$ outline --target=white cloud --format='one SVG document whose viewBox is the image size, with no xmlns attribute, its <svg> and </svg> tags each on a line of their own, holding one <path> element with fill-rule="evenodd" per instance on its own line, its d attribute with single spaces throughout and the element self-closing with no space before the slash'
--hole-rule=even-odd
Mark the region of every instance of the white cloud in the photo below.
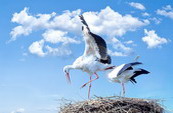
<svg viewBox="0 0 173 113">
<path fill-rule="evenodd" d="M 108 54 L 112 56 L 128 56 L 122 52 L 113 51 L 115 52 L 111 51 L 113 50 L 108 49 Z"/>
<path fill-rule="evenodd" d="M 29 52 L 33 54 L 37 55 L 41 57 L 43 57 L 47 55 L 59 56 L 63 56 L 72 54 L 72 51 L 71 50 L 66 48 L 65 45 L 59 46 L 61 47 L 53 48 L 49 46 L 44 44 L 45 42 L 45 40 L 39 40 L 41 41 L 36 41 L 31 44 L 28 49 L 29 49 Z"/>
<path fill-rule="evenodd" d="M 132 49 L 128 47 L 127 47 L 124 45 L 123 45 L 121 41 L 120 41 L 116 38 L 112 38 L 111 40 L 114 48 L 118 50 L 121 49 L 126 51 L 130 51 Z"/>
<path fill-rule="evenodd" d="M 12 41 L 16 40 L 19 36 L 23 35 L 25 36 L 31 34 L 33 31 L 44 30 L 46 31 L 42 34 L 43 37 L 44 38 L 39 41 L 36 41 L 31 44 L 28 49 L 30 53 L 35 54 L 39 56 L 45 56 L 49 54 L 54 54 L 58 55 L 57 51 L 58 52 L 60 52 L 59 55 L 63 55 L 62 53 L 66 54 L 65 55 L 69 54 L 67 55 L 71 54 L 71 50 L 66 51 L 68 50 L 63 46 L 63 47 L 53 48 L 49 46 L 45 45 L 45 42 L 51 43 L 53 44 L 60 43 L 60 47 L 62 43 L 62 45 L 69 44 L 78 44 L 81 42 L 77 40 L 68 36 L 68 32 L 72 33 L 75 32 L 75 33 L 79 32 L 80 29 L 81 31 L 81 25 L 80 27 L 81 22 L 79 20 L 78 15 L 79 15 L 81 11 L 79 10 L 71 11 L 73 12 L 68 11 L 64 11 L 63 14 L 59 15 L 56 15 L 56 13 L 46 14 L 41 14 L 33 15 L 29 13 L 29 8 L 24 8 L 23 10 L 18 13 L 14 13 L 12 18 L 11 21 L 11 22 L 19 24 L 19 26 L 14 27 L 10 33 L 12 37 L 11 37 L 10 41 Z M 64 50 L 59 50 L 62 49 Z M 43 50 L 44 48 L 44 52 Z"/>
<path fill-rule="evenodd" d="M 12 113 L 24 113 L 25 111 L 25 109 L 24 108 L 20 108 L 16 110 L 11 112 Z"/>
<path fill-rule="evenodd" d="M 72 52 L 71 50 L 64 47 L 64 46 L 56 48 L 53 48 L 47 45 L 45 48 L 47 49 L 47 53 L 55 56 L 60 56 L 67 55 L 67 56 L 73 53 Z"/>
<path fill-rule="evenodd" d="M 135 41 L 130 40 L 129 41 L 125 41 L 124 43 L 127 47 L 127 44 L 129 46 L 133 46 L 133 47 L 138 45 L 133 42 Z"/>
<path fill-rule="evenodd" d="M 173 18 L 173 8 L 169 5 L 166 6 L 161 9 L 159 9 L 155 12 L 159 15 L 160 15 L 171 18 L 172 20 Z"/>
<path fill-rule="evenodd" d="M 126 40 L 125 44 L 131 44 L 135 43 L 131 40 L 127 41 Z"/>
<path fill-rule="evenodd" d="M 29 47 L 29 49 L 30 53 L 35 54 L 42 57 L 46 55 L 45 51 L 44 53 L 43 50 L 43 49 L 45 41 L 43 40 L 39 40 L 41 41 L 36 41 L 32 43 Z"/>
<path fill-rule="evenodd" d="M 80 20 L 79 22 L 78 15 L 80 14 L 80 10 L 72 11 L 73 12 L 67 11 L 66 11 L 61 15 L 56 15 L 55 11 L 50 14 L 45 14 L 31 15 L 29 12 L 29 8 L 24 8 L 21 12 L 17 13 L 14 13 L 12 18 L 11 21 L 11 22 L 20 24 L 18 26 L 14 28 L 13 29 L 10 34 L 12 35 L 12 39 L 10 40 L 16 40 L 17 37 L 21 35 L 28 35 L 33 32 L 31 31 L 42 29 L 53 29 L 57 28 L 62 29 L 68 31 L 73 31 L 73 32 L 77 30 L 79 26 Z"/>
<path fill-rule="evenodd" d="M 148 16 L 146 17 L 150 16 L 150 14 L 146 12 L 142 13 L 142 16 Z"/>
<path fill-rule="evenodd" d="M 156 34 L 154 30 L 147 31 L 149 30 L 144 29 L 144 32 L 146 36 L 145 35 L 142 39 L 148 46 L 148 48 L 154 48 L 161 47 L 162 44 L 164 44 L 168 43 L 168 40 L 164 38 L 160 37 Z"/>
<path fill-rule="evenodd" d="M 172 10 L 172 9 L 171 5 L 168 5 L 162 8 L 165 10 Z"/>
<path fill-rule="evenodd" d="M 49 28 L 58 29 L 66 31 L 73 33 L 76 33 L 76 35 L 79 31 L 81 35 L 81 23 L 78 16 L 81 14 L 81 10 L 79 9 L 77 10 L 71 11 L 71 12 L 68 10 L 64 11 L 61 15 L 56 15 L 49 24 Z"/>
<path fill-rule="evenodd" d="M 45 41 L 55 44 L 58 43 L 68 44 L 71 43 L 76 43 L 76 44 L 80 43 L 80 42 L 74 39 L 67 36 L 67 32 L 65 32 L 58 30 L 49 30 L 45 32 L 45 34 L 44 32 L 42 36 L 44 37 Z"/>
<path fill-rule="evenodd" d="M 44 29 L 59 29 L 68 32 L 74 33 L 79 32 L 81 33 L 81 23 L 78 16 L 81 14 L 81 10 L 79 9 L 71 12 L 67 10 L 68 11 L 64 11 L 61 15 L 56 15 L 54 12 L 50 14 L 40 14 L 35 16 L 28 13 L 29 9 L 28 8 L 24 8 L 21 12 L 13 14 L 12 22 L 14 22 L 20 24 L 20 25 L 14 28 L 11 33 L 13 40 L 15 40 L 17 36 L 24 35 L 29 35 L 33 30 Z M 90 27 L 92 31 L 99 34 L 116 36 L 120 36 L 124 35 L 127 31 L 133 31 L 140 27 L 147 25 L 149 22 L 145 20 L 142 21 L 137 18 L 130 15 L 124 15 L 124 16 L 117 12 L 116 12 L 109 7 L 105 7 L 107 8 L 103 9 L 99 12 L 85 12 L 84 15 L 86 20 Z"/>
<path fill-rule="evenodd" d="M 33 42 L 29 47 L 29 52 L 33 54 L 35 54 L 39 56 L 43 57 L 47 55 L 61 56 L 68 55 L 72 54 L 72 51 L 71 50 L 66 48 L 66 45 L 71 43 L 75 44 L 79 44 L 81 42 L 74 39 L 67 36 L 66 37 L 67 33 L 68 32 L 64 32 L 59 30 L 49 30 L 42 34 L 42 35 L 44 39 L 41 39 L 43 40 Z M 50 46 L 45 44 L 45 42 L 48 42 L 54 44 L 60 43 L 59 47 L 55 48 L 51 47 Z"/>
<path fill-rule="evenodd" d="M 137 9 L 141 10 L 145 10 L 146 9 L 145 6 L 140 3 L 130 2 L 129 5 Z"/>
<path fill-rule="evenodd" d="M 123 43 L 116 38 L 111 38 L 111 41 L 110 42 L 114 50 L 115 51 L 109 50 L 108 49 L 108 53 L 112 56 L 127 56 L 133 53 L 133 49 L 124 45 Z"/>
<path fill-rule="evenodd" d="M 154 21 L 155 24 L 160 24 L 162 20 L 162 19 L 154 17 L 153 18 L 149 18 L 149 20 Z"/>
<path fill-rule="evenodd" d="M 25 36 L 30 34 L 30 32 L 31 34 L 33 30 L 41 29 L 49 27 L 49 24 L 48 24 L 50 20 L 54 15 L 55 17 L 55 13 L 54 12 L 50 14 L 39 14 L 35 16 L 30 15 L 28 12 L 29 12 L 29 8 L 25 8 L 19 13 L 14 13 L 12 19 L 10 20 L 12 21 L 10 22 L 17 23 L 20 25 L 14 28 L 13 29 L 10 34 L 11 34 L 12 38 L 11 37 L 12 42 L 14 39 L 15 41 L 17 37 L 21 35 L 25 35 Z"/>
<path fill-rule="evenodd" d="M 18 26 L 14 28 L 13 29 L 10 34 L 12 35 L 12 37 L 10 41 L 12 41 L 16 40 L 16 37 L 22 34 L 26 36 L 27 35 L 29 35 L 32 31 L 32 29 L 30 28 L 26 28 L 22 26 Z"/>
<path fill-rule="evenodd" d="M 125 34 L 128 31 L 134 31 L 138 28 L 149 24 L 149 21 L 145 20 L 142 21 L 137 18 L 134 17 L 128 14 L 124 16 L 117 12 L 113 10 L 109 7 L 105 7 L 107 8 L 103 9 L 99 12 L 88 12 L 84 13 L 84 16 L 90 27 L 92 32 L 99 34 L 105 35 L 109 37 L 117 36 L 121 36 Z"/>
<path fill-rule="evenodd" d="M 71 54 L 71 50 L 69 50 L 62 45 L 71 44 L 78 44 L 81 42 L 80 41 L 71 37 L 76 35 L 79 36 L 82 34 L 81 29 L 81 22 L 78 16 L 82 13 L 80 9 L 72 11 L 67 10 L 65 11 L 61 14 L 57 14 L 53 12 L 49 14 L 40 14 L 34 15 L 30 13 L 29 12 L 29 8 L 24 8 L 23 10 L 18 13 L 14 13 L 11 22 L 19 24 L 19 25 L 13 28 L 10 34 L 12 36 L 10 40 L 12 41 L 16 40 L 19 36 L 23 35 L 25 36 L 29 35 L 33 32 L 35 31 L 44 30 L 44 33 L 42 34 L 42 38 L 40 41 L 36 41 L 32 43 L 29 47 L 29 49 L 30 53 L 35 54 L 39 56 L 45 56 L 50 54 L 54 55 L 58 55 L 58 53 L 63 56 L 63 52 L 66 56 L 67 55 Z M 109 7 L 105 7 L 107 8 L 101 10 L 97 12 L 86 12 L 83 14 L 92 32 L 97 34 L 107 36 L 105 37 L 123 36 L 126 32 L 130 31 L 134 31 L 138 29 L 137 28 L 148 25 L 150 23 L 149 20 L 141 20 L 128 14 L 127 15 L 123 15 L 115 11 Z M 45 44 L 46 41 L 46 43 L 57 44 L 58 42 L 58 47 L 54 48 Z"/>
</svg>

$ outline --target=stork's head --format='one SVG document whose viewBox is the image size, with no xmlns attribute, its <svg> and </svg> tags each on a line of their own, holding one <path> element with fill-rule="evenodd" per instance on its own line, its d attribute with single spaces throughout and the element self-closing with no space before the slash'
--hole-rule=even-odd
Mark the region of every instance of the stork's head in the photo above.
<svg viewBox="0 0 173 113">
<path fill-rule="evenodd" d="M 67 79 L 70 84 L 71 82 L 69 72 L 71 68 L 71 65 L 68 65 L 63 68 L 63 72 L 64 72 Z"/>
</svg>

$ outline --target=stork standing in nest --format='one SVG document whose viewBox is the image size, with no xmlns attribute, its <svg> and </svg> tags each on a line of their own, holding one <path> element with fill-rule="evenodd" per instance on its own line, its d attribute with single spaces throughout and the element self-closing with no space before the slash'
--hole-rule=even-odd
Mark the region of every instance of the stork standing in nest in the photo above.
<svg viewBox="0 0 173 113">
<path fill-rule="evenodd" d="M 107 53 L 107 46 L 105 40 L 101 37 L 91 32 L 88 25 L 85 20 L 83 16 L 84 15 L 79 15 L 80 19 L 83 25 L 82 26 L 82 30 L 84 37 L 85 45 L 85 49 L 83 55 L 79 57 L 74 61 L 72 65 L 68 65 L 63 68 L 65 69 L 63 69 L 66 75 L 67 80 L 70 82 L 70 78 L 69 71 L 72 69 L 78 69 L 88 73 L 90 80 L 86 83 L 81 86 L 81 88 L 85 87 L 88 83 L 89 84 L 88 95 L 88 99 L 90 96 L 91 82 L 98 79 L 99 77 L 100 76 L 96 73 L 99 71 L 102 71 L 110 69 L 112 69 L 111 62 L 111 58 Z M 94 74 L 95 76 L 95 78 L 93 80 L 92 77 Z"/>
<path fill-rule="evenodd" d="M 122 94 L 120 95 L 124 96 L 125 94 L 125 85 L 123 85 L 129 81 L 133 83 L 137 83 L 135 79 L 138 76 L 142 74 L 146 74 L 151 73 L 146 70 L 140 68 L 136 68 L 134 67 L 143 63 L 139 62 L 131 62 L 133 63 L 122 64 L 118 66 L 114 67 L 114 69 L 110 72 L 108 73 L 108 77 L 110 81 L 114 82 L 119 83 L 122 85 Z M 138 59 L 137 57 L 136 61 Z"/>
</svg>

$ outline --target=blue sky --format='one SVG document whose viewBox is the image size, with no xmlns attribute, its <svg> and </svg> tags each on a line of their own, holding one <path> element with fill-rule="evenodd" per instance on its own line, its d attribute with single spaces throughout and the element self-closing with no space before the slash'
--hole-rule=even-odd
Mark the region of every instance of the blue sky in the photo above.
<svg viewBox="0 0 173 113">
<path fill-rule="evenodd" d="M 126 96 L 129 97 L 148 98 L 161 99 L 165 100 L 162 104 L 168 109 L 173 110 L 172 103 L 173 105 L 173 83 L 172 85 L 173 79 L 172 73 L 173 61 L 172 44 L 173 36 L 172 32 L 173 26 L 173 3 L 169 0 L 154 0 L 150 1 L 134 0 L 71 0 L 73 1 L 65 0 L 16 0 L 14 3 L 9 0 L 1 0 L 0 3 L 0 59 L 0 113 L 56 113 L 59 102 L 57 99 L 65 98 L 75 100 L 82 100 L 87 99 L 87 87 L 80 90 L 80 86 L 89 79 L 86 73 L 76 70 L 71 71 L 72 84 L 70 85 L 66 82 L 64 74 L 62 70 L 65 65 L 72 64 L 77 57 L 83 54 L 84 44 L 81 29 L 81 24 L 78 17 L 79 14 L 83 14 L 90 27 L 93 32 L 100 35 L 106 40 L 112 60 L 114 65 L 131 62 L 135 56 L 139 55 L 141 56 L 139 60 L 145 64 L 141 66 L 151 72 L 150 74 L 141 76 L 136 79 L 138 83 L 134 85 L 130 83 L 127 84 Z M 106 77 L 106 73 L 102 72 L 99 72 L 100 77 L 98 81 L 93 82 L 93 86 L 91 91 L 91 95 L 104 96 L 119 95 L 121 89 L 120 84 L 110 83 Z"/>
</svg>

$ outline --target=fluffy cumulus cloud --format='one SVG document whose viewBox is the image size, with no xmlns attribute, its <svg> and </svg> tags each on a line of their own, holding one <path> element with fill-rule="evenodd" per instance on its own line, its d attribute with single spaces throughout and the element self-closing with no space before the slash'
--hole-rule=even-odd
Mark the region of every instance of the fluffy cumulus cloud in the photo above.
<svg viewBox="0 0 173 113">
<path fill-rule="evenodd" d="M 65 44 L 74 43 L 75 44 L 76 43 L 77 44 L 81 42 L 72 38 L 68 37 L 67 32 L 62 31 L 58 30 L 49 30 L 47 31 L 44 33 L 43 32 L 43 36 L 45 40 L 46 41 L 54 44 L 58 43 L 62 43 Z"/>
<path fill-rule="evenodd" d="M 25 109 L 24 108 L 20 108 L 16 110 L 11 112 L 12 113 L 24 113 L 25 111 Z"/>
<path fill-rule="evenodd" d="M 121 42 L 121 41 L 114 37 L 113 39 L 112 37 L 110 41 L 112 46 L 114 50 L 115 51 L 109 50 L 108 49 L 108 53 L 113 56 L 127 56 L 133 53 L 133 49 L 129 47 L 128 47 Z M 132 44 L 134 42 L 132 41 L 129 41 L 127 42 L 124 43 Z"/>
<path fill-rule="evenodd" d="M 170 41 L 166 39 L 158 36 L 155 32 L 156 31 L 152 30 L 148 31 L 149 30 L 144 29 L 144 32 L 146 36 L 145 35 L 142 39 L 148 46 L 148 48 L 154 48 L 161 47 L 161 45 L 165 44 L 169 42 Z"/>
<path fill-rule="evenodd" d="M 45 45 L 45 40 L 39 40 L 41 41 L 36 41 L 32 43 L 29 47 L 29 49 L 30 53 L 38 55 L 38 56 L 43 57 L 47 55 L 61 56 L 65 55 L 69 55 L 73 52 L 71 50 L 66 48 L 65 45 L 59 46 L 61 47 L 53 48 L 48 45 Z"/>
<path fill-rule="evenodd" d="M 18 13 L 14 13 L 12 19 L 10 20 L 14 23 L 20 24 L 19 25 L 13 28 L 10 34 L 12 36 L 10 41 L 15 41 L 19 36 L 23 35 L 25 36 L 31 34 L 33 31 L 44 30 L 46 31 L 42 34 L 43 39 L 34 42 L 30 45 L 28 49 L 30 53 L 35 54 L 39 56 L 43 57 L 50 54 L 59 56 L 63 55 L 67 55 L 71 54 L 71 51 L 66 49 L 64 45 L 71 44 L 78 44 L 81 42 L 73 38 L 69 37 L 68 35 L 69 31 L 71 33 L 77 33 L 82 28 L 79 26 L 80 22 L 78 16 L 80 14 L 80 10 L 76 10 L 71 12 L 69 11 L 64 11 L 63 14 L 59 15 L 58 15 L 54 12 L 53 12 L 50 14 L 43 14 L 31 15 L 29 12 L 29 8 L 24 8 L 23 10 Z M 53 48 L 45 44 L 45 42 L 48 43 L 55 44 L 60 43 L 60 46 L 56 48 Z"/>
<path fill-rule="evenodd" d="M 78 17 L 81 13 L 81 10 L 76 10 L 71 12 L 69 11 L 65 11 L 60 15 L 56 15 L 56 13 L 54 12 L 50 14 L 39 14 L 35 16 L 33 15 L 29 15 L 28 8 L 24 8 L 21 12 L 13 14 L 12 22 L 14 22 L 20 24 L 20 25 L 14 28 L 11 33 L 13 40 L 15 40 L 17 36 L 24 35 L 29 35 L 33 30 L 44 29 L 59 29 L 68 32 L 81 32 L 81 23 Z M 107 8 L 103 9 L 99 12 L 86 12 L 85 11 L 84 16 L 92 31 L 98 33 L 98 34 L 109 35 L 121 36 L 127 32 L 128 31 L 132 31 L 138 28 L 139 27 L 149 24 L 149 21 L 145 20 L 140 20 L 137 18 L 127 14 L 128 15 L 122 15 L 119 13 L 113 10 L 109 7 L 105 7 Z"/>
<path fill-rule="evenodd" d="M 29 48 L 30 53 L 35 54 L 39 56 L 45 56 L 51 54 L 55 54 L 55 52 L 58 56 L 59 54 L 63 55 L 63 53 L 67 55 L 71 53 L 71 51 L 66 49 L 64 45 L 73 44 L 79 44 L 81 40 L 77 40 L 74 36 L 81 36 L 81 24 L 80 20 L 78 16 L 82 13 L 80 9 L 72 11 L 67 10 L 65 11 L 61 14 L 57 14 L 53 12 L 49 14 L 40 14 L 34 15 L 30 13 L 29 12 L 29 8 L 24 8 L 23 10 L 18 13 L 14 13 L 11 22 L 16 23 L 19 25 L 15 27 L 14 27 L 11 32 L 11 41 L 15 41 L 18 37 L 22 35 L 26 36 L 31 34 L 32 32 L 40 30 L 44 30 L 44 33 L 42 34 L 42 38 L 40 41 L 36 41 L 31 44 Z M 149 20 L 141 20 L 128 14 L 127 15 L 123 15 L 115 11 L 109 7 L 106 7 L 106 8 L 96 12 L 87 12 L 83 13 L 84 17 L 86 20 L 92 32 L 97 33 L 95 34 L 103 35 L 107 37 L 115 37 L 115 36 L 119 37 L 123 36 L 126 32 L 130 31 L 134 31 L 138 28 L 150 24 Z M 56 44 L 60 45 L 56 48 L 51 47 L 50 44 L 48 47 L 47 43 Z M 66 51 L 61 52 L 62 47 Z"/>
<path fill-rule="evenodd" d="M 41 41 L 36 41 L 32 43 L 29 47 L 29 49 L 30 53 L 35 54 L 39 56 L 43 56 L 42 57 L 46 55 L 46 54 L 43 50 L 44 45 L 45 41 L 43 40 L 39 40 Z"/>
<path fill-rule="evenodd" d="M 13 29 L 10 34 L 11 34 L 12 38 L 11 40 L 16 40 L 17 37 L 21 35 L 29 35 L 31 33 L 33 33 L 31 32 L 38 29 L 47 28 L 49 26 L 48 23 L 53 16 L 55 16 L 56 13 L 52 12 L 54 13 L 48 14 L 39 14 L 35 16 L 29 15 L 28 11 L 30 10 L 28 8 L 24 8 L 21 12 L 17 13 L 14 13 L 12 19 L 10 20 L 14 23 L 18 23 L 20 25 L 14 28 Z"/>
<path fill-rule="evenodd" d="M 47 49 L 47 53 L 50 54 L 57 56 L 69 55 L 73 52 L 69 49 L 68 49 L 64 46 L 59 47 L 55 48 L 53 48 L 47 45 L 45 48 Z"/>
<path fill-rule="evenodd" d="M 33 42 L 29 47 L 29 49 L 30 53 L 35 54 L 39 56 L 43 57 L 49 54 L 56 56 L 70 55 L 72 53 L 70 49 L 65 48 L 65 45 L 72 43 L 74 44 L 78 44 L 81 42 L 77 40 L 76 40 L 73 38 L 71 38 L 67 36 L 67 32 L 65 32 L 58 30 L 50 30 L 46 31 L 46 32 L 42 34 L 43 38 L 42 40 Z M 61 47 L 53 48 L 47 45 L 45 45 L 45 42 L 48 42 L 53 44 L 62 43 Z"/>
<path fill-rule="evenodd" d="M 84 15 L 92 31 L 96 33 L 105 35 L 110 36 L 120 36 L 124 35 L 127 31 L 134 31 L 138 28 L 142 26 L 148 25 L 149 23 L 149 21 L 147 20 L 139 20 L 139 19 L 128 14 L 126 15 L 122 15 L 119 13 L 113 10 L 109 7 L 106 7 L 106 8 L 102 10 L 99 12 L 88 12 L 84 13 Z"/>
<path fill-rule="evenodd" d="M 10 34 L 11 34 L 12 38 L 11 40 L 16 40 L 17 37 L 23 35 L 28 35 L 34 31 L 36 30 L 43 29 L 47 29 L 45 30 L 52 29 L 58 29 L 67 31 L 71 31 L 76 32 L 74 31 L 79 30 L 79 26 L 80 22 L 78 18 L 78 14 L 79 15 L 81 11 L 80 10 L 72 11 L 73 12 L 68 11 L 64 11 L 64 13 L 60 15 L 58 15 L 54 12 L 53 12 L 50 14 L 45 14 L 31 15 L 29 12 L 29 8 L 25 8 L 20 12 L 18 13 L 14 13 L 12 19 L 10 20 L 14 23 L 18 23 L 20 25 L 13 28 Z"/>
<path fill-rule="evenodd" d="M 137 9 L 141 10 L 145 10 L 146 9 L 145 6 L 140 3 L 130 2 L 129 5 Z"/>
<path fill-rule="evenodd" d="M 158 15 L 160 15 L 171 18 L 172 20 L 173 18 L 173 8 L 169 5 L 166 6 L 161 9 L 159 9 L 156 11 Z"/>
</svg>

